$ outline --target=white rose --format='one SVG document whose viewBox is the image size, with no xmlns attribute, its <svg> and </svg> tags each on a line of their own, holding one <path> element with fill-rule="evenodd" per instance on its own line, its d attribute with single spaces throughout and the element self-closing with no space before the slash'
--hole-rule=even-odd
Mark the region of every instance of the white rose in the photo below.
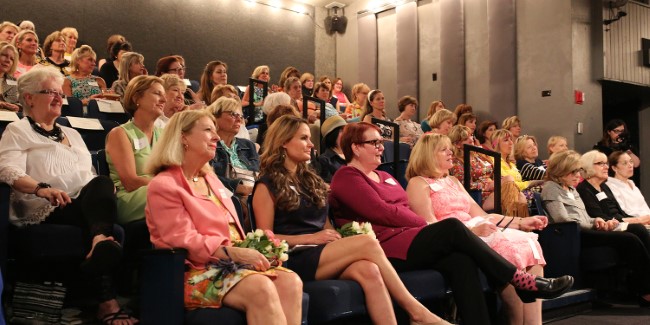
<svg viewBox="0 0 650 325">
<path fill-rule="evenodd" d="M 263 230 L 259 229 L 256 229 L 254 233 L 256 237 L 262 237 L 264 234 Z"/>
<path fill-rule="evenodd" d="M 361 229 L 359 223 L 355 221 L 353 221 L 352 224 L 352 228 L 355 232 L 359 232 Z"/>
<path fill-rule="evenodd" d="M 272 246 L 270 245 L 267 246 L 263 249 L 268 252 L 271 252 L 272 248 Z"/>
<path fill-rule="evenodd" d="M 249 232 L 246 237 L 248 239 L 254 239 L 255 234 L 251 232 Z"/>
<path fill-rule="evenodd" d="M 288 254 L 284 253 L 280 255 L 279 260 L 285 262 L 283 261 L 287 261 L 289 257 Z"/>
<path fill-rule="evenodd" d="M 363 230 L 367 233 L 371 232 L 372 230 L 373 232 L 372 225 L 370 223 L 366 222 L 367 223 L 363 223 Z"/>
</svg>

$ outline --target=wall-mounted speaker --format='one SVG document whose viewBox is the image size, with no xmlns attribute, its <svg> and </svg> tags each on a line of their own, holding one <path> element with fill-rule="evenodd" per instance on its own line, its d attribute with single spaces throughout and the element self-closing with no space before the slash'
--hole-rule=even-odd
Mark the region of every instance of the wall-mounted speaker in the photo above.
<svg viewBox="0 0 650 325">
<path fill-rule="evenodd" d="M 337 32 L 341 34 L 345 33 L 348 21 L 347 17 L 343 16 L 344 12 L 342 8 L 337 7 L 333 7 L 330 9 L 328 9 L 328 16 L 324 19 L 325 29 L 327 34 L 331 35 Z M 339 9 L 341 13 L 339 16 Z"/>
</svg>

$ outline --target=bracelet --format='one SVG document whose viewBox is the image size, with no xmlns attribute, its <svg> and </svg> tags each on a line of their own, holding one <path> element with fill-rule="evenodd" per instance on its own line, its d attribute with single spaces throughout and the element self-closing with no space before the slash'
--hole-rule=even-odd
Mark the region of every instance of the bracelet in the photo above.
<svg viewBox="0 0 650 325">
<path fill-rule="evenodd" d="M 51 185 L 43 182 L 39 183 L 38 183 L 35 189 L 32 194 L 36 195 L 37 197 L 37 192 L 41 189 L 47 188 L 51 188 Z"/>
<path fill-rule="evenodd" d="M 503 227 L 503 230 L 507 229 L 511 223 L 515 220 L 515 217 L 511 217 L 513 218 Z"/>
<path fill-rule="evenodd" d="M 226 247 L 227 246 L 222 246 L 222 248 L 225 254 L 229 260 L 232 260 L 231 256 L 230 256 L 228 251 Z"/>
</svg>

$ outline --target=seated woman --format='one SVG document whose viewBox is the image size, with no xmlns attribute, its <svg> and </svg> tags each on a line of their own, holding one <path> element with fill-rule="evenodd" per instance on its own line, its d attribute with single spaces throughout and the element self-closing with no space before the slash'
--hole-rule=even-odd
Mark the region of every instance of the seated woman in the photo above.
<svg viewBox="0 0 650 325">
<path fill-rule="evenodd" d="M 313 96 L 324 101 L 325 103 L 325 117 L 326 119 L 340 114 L 345 115 L 340 113 L 338 109 L 333 106 L 329 101 L 330 97 L 330 89 L 326 84 L 318 82 L 312 87 L 314 92 Z"/>
<path fill-rule="evenodd" d="M 119 265 L 122 253 L 121 247 L 113 238 L 113 228 L 117 212 L 113 184 L 108 177 L 94 175 L 90 155 L 80 134 L 73 129 L 56 124 L 55 120 L 60 116 L 64 95 L 62 91 L 63 77 L 58 70 L 48 67 L 37 67 L 21 76 L 18 87 L 26 117 L 8 125 L 0 140 L 0 181 L 5 182 L 12 187 L 10 207 L 10 221 L 18 227 L 39 224 L 59 224 L 77 227 L 87 240 L 82 250 L 88 254 L 81 265 L 81 270 L 92 276 L 93 285 L 99 304 L 97 316 L 104 323 L 115 321 L 124 325 L 130 325 L 138 322 L 121 309 L 116 300 L 111 275 L 113 269 Z"/>
<path fill-rule="evenodd" d="M 521 134 L 521 123 L 517 115 L 506 118 L 502 123 L 502 128 L 511 132 L 514 139 L 518 138 Z"/>
<path fill-rule="evenodd" d="M 285 85 L 288 78 L 294 77 L 298 79 L 300 78 L 301 74 L 298 69 L 292 66 L 289 66 L 284 69 L 280 75 L 280 76 L 277 87 L 278 88 L 273 91 L 283 92 L 287 92 Z"/>
<path fill-rule="evenodd" d="M 493 133 L 497 128 L 496 122 L 492 121 L 482 121 L 478 129 L 477 135 L 477 139 L 481 147 L 488 150 L 494 150 L 492 143 L 491 137 Z"/>
<path fill-rule="evenodd" d="M 613 231 L 618 225 L 618 220 L 612 219 L 607 221 L 600 216 L 590 216 L 582 199 L 582 195 L 575 189 L 580 179 L 580 175 L 583 170 L 580 154 L 572 150 L 568 150 L 551 155 L 546 173 L 548 180 L 542 189 L 542 197 L 546 211 L 551 219 L 555 222 L 577 222 L 581 229 L 580 235 L 582 247 L 611 246 L 619 253 L 626 265 L 632 269 L 635 276 L 634 284 L 646 305 L 650 305 L 650 276 L 650 256 L 647 249 L 648 245 L 647 239 L 648 235 L 644 227 L 640 225 L 629 225 L 628 231 Z M 645 238 L 629 231 L 631 227 L 640 227 L 645 234 Z M 604 162 L 599 158 L 599 162 Z"/>
<path fill-rule="evenodd" d="M 77 29 L 73 27 L 65 27 L 61 29 L 61 31 L 65 37 L 67 42 L 66 45 L 66 52 L 65 56 L 67 60 L 71 61 L 71 56 L 74 51 L 76 48 L 78 42 L 79 36 Z"/>
<path fill-rule="evenodd" d="M 473 144 L 478 147 L 482 146 L 481 145 L 480 141 L 479 141 L 476 136 L 477 120 L 477 116 L 470 112 L 466 112 L 459 116 L 457 123 L 457 125 L 460 125 L 468 127 L 470 129 L 473 140 Z"/>
<path fill-rule="evenodd" d="M 626 230 L 635 234 L 647 244 L 646 246 L 650 252 L 650 236 L 643 225 L 650 224 L 650 216 L 634 217 L 625 213 L 618 203 L 609 187 L 606 183 L 608 179 L 608 161 L 606 156 L 601 152 L 593 150 L 582 155 L 580 160 L 582 165 L 584 181 L 579 184 L 576 189 L 585 205 L 587 213 L 593 218 L 601 218 L 614 224 L 621 222 L 629 223 Z"/>
<path fill-rule="evenodd" d="M 265 123 L 260 125 L 255 141 L 258 145 L 262 146 L 264 142 L 265 135 L 268 128 L 273 122 L 269 120 L 268 116 L 274 108 L 280 105 L 290 106 L 294 109 L 295 113 L 301 116 L 295 108 L 291 104 L 291 97 L 287 94 L 283 92 L 277 92 L 272 94 L 271 94 L 265 99 L 262 107 L 265 118 Z"/>
<path fill-rule="evenodd" d="M 604 153 L 607 157 L 614 151 L 624 151 L 631 157 L 635 168 L 640 167 L 640 160 L 637 154 L 635 154 L 636 149 L 630 141 L 628 128 L 625 122 L 619 119 L 615 119 L 609 121 L 605 126 L 603 132 L 603 138 L 592 148 Z"/>
<path fill-rule="evenodd" d="M 39 50 L 39 40 L 35 32 L 28 30 L 20 31 L 13 39 L 11 44 L 15 46 L 19 53 L 19 57 L 17 58 L 18 64 L 13 76 L 17 79 L 23 74 L 27 72 L 39 63 L 39 59 L 37 53 Z"/>
<path fill-rule="evenodd" d="M 473 108 L 471 105 L 463 103 L 464 104 L 461 104 L 457 105 L 453 112 L 455 117 L 456 117 L 456 123 L 458 123 L 462 115 L 468 113 L 473 113 Z"/>
<path fill-rule="evenodd" d="M 346 116 L 346 120 L 350 121 L 351 119 L 354 121 L 359 121 L 366 110 L 367 100 L 368 93 L 370 92 L 370 88 L 366 84 L 362 83 L 357 83 L 352 88 L 352 102 L 346 107 L 345 112 Z"/>
<path fill-rule="evenodd" d="M 18 33 L 21 29 L 20 27 L 11 22 L 7 21 L 3 21 L 0 25 L 0 42 L 6 42 L 11 43 L 13 39 Z"/>
<path fill-rule="evenodd" d="M 506 217 L 496 214 L 488 214 L 476 204 L 456 178 L 447 176 L 454 163 L 450 160 L 452 156 L 452 144 L 447 136 L 432 134 L 424 136 L 413 149 L 406 172 L 406 177 L 409 181 L 406 190 L 410 208 L 428 223 L 435 223 L 450 218 L 458 219 L 500 255 L 521 270 L 525 270 L 536 275 L 543 275 L 544 260 L 541 247 L 537 241 L 537 234 L 520 231 L 541 230 L 547 225 L 547 217 L 539 216 L 526 218 Z M 510 324 L 542 324 L 541 301 L 523 304 L 512 286 L 508 285 L 501 293 L 508 310 Z"/>
<path fill-rule="evenodd" d="M 545 179 L 546 167 L 543 161 L 538 158 L 539 153 L 536 139 L 534 136 L 524 135 L 517 138 L 514 148 L 514 154 L 516 161 L 516 166 L 520 173 L 524 181 L 539 180 Z"/>
<path fill-rule="evenodd" d="M 470 190 L 476 190 L 481 191 L 481 199 L 483 210 L 490 210 L 494 209 L 494 187 L 493 173 L 494 167 L 491 158 L 478 153 L 472 153 L 470 159 L 470 172 L 471 176 L 470 181 Z M 455 125 L 450 131 L 448 135 L 453 146 L 454 155 L 453 158 L 453 167 L 449 170 L 450 174 L 456 177 L 460 182 L 464 182 L 464 144 L 473 145 L 471 134 L 471 130 L 467 127 L 459 125 Z"/>
<path fill-rule="evenodd" d="M 70 61 L 65 59 L 66 41 L 65 36 L 60 31 L 56 31 L 47 36 L 43 44 L 43 53 L 45 57 L 43 61 L 40 62 L 41 65 L 47 65 L 52 66 L 58 69 L 64 76 L 69 75 L 70 71 Z"/>
<path fill-rule="evenodd" d="M 144 219 L 144 209 L 146 201 L 147 186 L 152 178 L 143 170 L 150 156 L 152 149 L 158 141 L 162 133 L 162 128 L 157 127 L 153 124 L 163 113 L 163 108 L 166 100 L 162 79 L 154 76 L 139 76 L 131 80 L 127 88 L 123 103 L 125 110 L 134 117 L 128 122 L 111 130 L 107 136 L 106 143 L 106 158 L 109 168 L 111 178 L 117 190 L 118 223 L 125 224 Z"/>
<path fill-rule="evenodd" d="M 606 183 L 623 211 L 627 214 L 634 217 L 643 217 L 650 218 L 650 208 L 639 189 L 630 178 L 632 177 L 634 172 L 633 161 L 630 155 L 622 151 L 614 151 L 608 158 L 609 162 L 610 174 L 613 173 L 615 177 L 609 177 Z"/>
<path fill-rule="evenodd" d="M 315 94 L 314 87 L 314 75 L 310 73 L 306 72 L 299 77 L 302 87 L 302 92 L 303 96 L 312 96 L 312 94 Z M 330 100 L 328 98 L 326 101 Z"/>
<path fill-rule="evenodd" d="M 420 124 L 419 124 L 411 119 L 417 114 L 418 101 L 414 97 L 408 96 L 403 96 L 398 102 L 398 108 L 400 115 L 393 121 L 399 125 L 400 133 L 400 141 L 408 144 L 412 148 L 423 133 Z"/>
<path fill-rule="evenodd" d="M 112 54 L 111 51 L 114 44 L 120 42 L 125 42 L 126 38 L 123 36 L 119 34 L 113 34 L 107 38 L 106 54 L 107 54 L 106 58 L 101 58 L 103 59 L 98 60 L 98 66 L 97 64 L 98 69 L 102 69 L 101 68 L 105 63 L 110 62 L 112 61 L 111 56 L 112 58 Z"/>
<path fill-rule="evenodd" d="M 343 91 L 343 83 L 342 79 L 337 77 L 336 79 L 335 77 L 332 87 L 332 96 L 337 98 L 337 102 L 338 106 L 342 109 L 346 109 L 349 102 L 348 98 L 344 92 Z"/>
<path fill-rule="evenodd" d="M 244 197 L 251 194 L 259 168 L 259 156 L 255 145 L 252 141 L 235 137 L 242 127 L 243 117 L 240 103 L 236 99 L 222 97 L 218 99 L 206 109 L 212 113 L 216 120 L 217 124 L 217 132 L 221 140 L 217 144 L 215 157 L 210 161 L 215 173 L 227 189 L 238 195 Z"/>
<path fill-rule="evenodd" d="M 123 100 L 127 86 L 130 80 L 138 76 L 147 74 L 144 64 L 144 58 L 141 54 L 134 52 L 127 52 L 121 55 L 121 59 L 119 65 L 119 71 L 120 71 L 118 79 L 112 85 L 111 89 L 115 94 L 119 96 L 120 100 Z"/>
<path fill-rule="evenodd" d="M 552 154 L 568 150 L 568 146 L 566 137 L 560 136 L 551 136 L 548 141 L 547 144 L 547 149 L 550 157 Z"/>
<path fill-rule="evenodd" d="M 447 135 L 455 123 L 456 119 L 455 115 L 450 111 L 446 109 L 442 109 L 434 113 L 431 117 L 428 122 L 432 129 L 430 132 L 437 134 Z"/>
<path fill-rule="evenodd" d="M 115 81 L 119 79 L 119 66 L 123 54 L 129 52 L 133 51 L 132 45 L 127 41 L 122 41 L 114 44 L 111 49 L 111 60 L 102 66 L 99 71 L 99 75 L 107 84 L 112 86 Z"/>
<path fill-rule="evenodd" d="M 375 89 L 369 92 L 368 97 L 366 104 L 366 110 L 361 117 L 361 121 L 371 123 L 373 117 L 374 118 L 391 122 L 392 122 L 390 118 L 387 117 L 385 110 L 385 99 L 384 95 L 382 91 L 378 89 Z M 380 124 L 378 126 L 381 130 L 381 135 L 384 140 L 393 141 L 393 131 L 391 126 Z"/>
<path fill-rule="evenodd" d="M 152 243 L 158 248 L 185 248 L 188 252 L 185 277 L 185 307 L 190 309 L 199 308 L 216 308 L 227 306 L 245 312 L 248 324 L 300 324 L 302 301 L 302 283 L 295 273 L 271 266 L 266 257 L 254 249 L 233 247 L 234 241 L 243 239 L 245 235 L 239 222 L 233 203 L 226 193 L 226 189 L 212 171 L 208 163 L 214 157 L 217 144 L 219 139 L 212 114 L 205 110 L 188 110 L 174 115 L 151 155 L 146 171 L 154 176 L 149 185 L 145 212 Z M 208 269 L 215 270 L 218 275 L 201 281 L 193 288 L 188 281 L 198 274 L 205 276 Z"/>
<path fill-rule="evenodd" d="M 278 238 L 286 240 L 290 247 L 297 245 L 316 245 L 298 252 L 291 253 L 286 266 L 298 273 L 303 281 L 308 281 L 340 278 L 354 280 L 359 283 L 364 291 L 368 312 L 373 323 L 397 324 L 392 307 L 391 296 L 409 315 L 412 324 L 450 324 L 431 313 L 413 297 L 409 293 L 382 251 L 378 242 L 371 237 L 365 235 L 342 238 L 329 223 L 327 213 L 327 185 L 312 171 L 307 162 L 311 159 L 310 150 L 313 146 L 308 125 L 303 119 L 292 116 L 282 116 L 269 128 L 262 155 L 262 175 L 254 190 L 253 207 L 257 224 L 260 229 L 272 229 Z"/>
<path fill-rule="evenodd" d="M 200 81 L 201 85 L 198 92 L 199 98 L 209 106 L 213 102 L 212 97 L 212 92 L 214 88 L 219 85 L 228 85 L 227 64 L 219 60 L 209 62 L 204 69 Z"/>
<path fill-rule="evenodd" d="M 185 71 L 186 71 L 184 58 L 178 55 L 171 55 L 159 59 L 156 65 L 156 71 L 155 75 L 160 77 L 165 74 L 176 74 L 186 85 L 184 96 L 185 105 L 189 105 L 191 109 L 195 109 L 204 108 L 205 106 L 198 94 L 193 90 L 195 80 L 185 79 Z M 198 83 L 196 89 L 198 92 Z"/>
<path fill-rule="evenodd" d="M 298 112 L 302 114 L 303 110 L 303 99 L 300 81 L 297 77 L 288 77 L 284 85 L 284 92 L 288 94 L 291 98 L 291 104 Z M 307 118 L 310 124 L 316 123 L 316 121 L 319 121 L 320 116 L 320 112 L 312 101 L 307 102 L 307 107 L 308 111 Z"/>
<path fill-rule="evenodd" d="M 16 112 L 20 111 L 21 108 L 18 97 L 17 81 L 13 76 L 17 67 L 18 53 L 14 46 L 6 42 L 0 42 L 0 81 L 1 79 L 0 88 L 0 110 L 4 110 Z"/>
<path fill-rule="evenodd" d="M 429 124 L 429 121 L 434 114 L 438 111 L 446 108 L 444 104 L 441 100 L 436 100 L 438 101 L 433 101 L 430 105 L 425 118 L 421 121 L 421 125 L 423 132 L 429 132 L 433 130 Z"/>
<path fill-rule="evenodd" d="M 502 205 L 504 209 L 504 214 L 525 217 L 529 215 L 528 206 L 532 203 L 533 197 L 533 191 L 537 192 L 541 191 L 540 187 L 544 181 L 540 180 L 535 180 L 525 181 L 516 166 L 514 158 L 512 154 L 513 150 L 513 135 L 508 130 L 500 129 L 494 132 L 492 136 L 492 142 L 494 146 L 494 150 L 501 154 L 501 177 L 511 177 L 513 182 L 502 183 Z"/>
<path fill-rule="evenodd" d="M 264 124 L 264 116 L 262 108 L 265 99 L 263 96 L 263 88 L 262 84 L 256 84 L 256 86 L 253 90 L 252 99 L 255 109 L 254 108 L 253 116 L 249 121 L 253 124 L 261 125 Z M 270 71 L 269 66 L 263 65 L 261 66 L 257 66 L 252 73 L 251 78 L 264 81 L 268 83 L 270 82 Z M 248 85 L 242 98 L 242 107 L 247 107 L 250 105 L 251 97 L 251 93 Z M 270 85 L 268 85 L 268 95 L 271 91 Z"/>
<path fill-rule="evenodd" d="M 502 288 L 511 282 L 517 289 L 533 290 L 519 295 L 529 301 L 536 297 L 550 297 L 559 295 L 572 286 L 573 278 L 569 276 L 553 279 L 546 279 L 526 273 L 510 263 L 489 247 L 457 219 L 448 219 L 429 225 L 425 220 L 410 209 L 407 194 L 395 179 L 385 172 L 375 170 L 380 165 L 383 148 L 383 140 L 377 127 L 367 123 L 346 124 L 341 142 L 348 166 L 341 167 L 332 179 L 329 203 L 338 227 L 351 221 L 370 222 L 385 253 L 398 272 L 421 269 L 433 269 L 442 273 L 451 288 L 463 322 L 469 324 L 489 324 L 489 317 L 477 270 L 481 269 L 496 288 Z"/>
<path fill-rule="evenodd" d="M 345 158 L 341 149 L 340 144 L 341 132 L 343 128 L 347 123 L 341 116 L 334 116 L 329 118 L 322 124 L 321 129 L 323 141 L 320 147 L 325 149 L 317 158 L 319 170 L 319 175 L 326 183 L 330 183 L 335 172 L 341 167 L 346 165 Z"/>
<path fill-rule="evenodd" d="M 72 71 L 70 75 L 66 77 L 63 87 L 65 95 L 77 98 L 81 100 L 84 106 L 88 104 L 91 99 L 103 98 L 102 91 L 107 88 L 105 81 L 100 77 L 92 75 L 93 70 L 96 65 L 96 54 L 90 46 L 86 45 L 82 45 L 72 53 L 71 61 Z"/>
<path fill-rule="evenodd" d="M 164 128 L 172 116 L 178 112 L 186 110 L 189 107 L 185 103 L 183 95 L 186 89 L 185 83 L 175 74 L 165 74 L 160 77 L 163 81 L 163 85 L 165 92 L 165 96 L 166 100 L 164 104 L 163 113 L 159 117 L 155 123 L 157 127 Z"/>
</svg>

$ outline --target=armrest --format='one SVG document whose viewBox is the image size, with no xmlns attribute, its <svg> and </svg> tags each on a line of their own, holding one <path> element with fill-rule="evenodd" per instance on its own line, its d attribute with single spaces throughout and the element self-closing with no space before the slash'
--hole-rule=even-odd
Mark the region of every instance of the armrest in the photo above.
<svg viewBox="0 0 650 325">
<path fill-rule="evenodd" d="M 555 277 L 563 275 L 571 275 L 577 279 L 581 270 L 579 266 L 581 249 L 580 236 L 580 230 L 579 225 L 575 222 L 550 223 L 546 228 L 539 233 L 539 242 L 543 250 L 545 259 L 547 263 L 544 272 L 545 276 L 551 277 Z"/>
<path fill-rule="evenodd" d="M 2 274 L 6 274 L 6 266 L 8 255 L 8 242 L 7 244 L 9 221 L 9 201 L 11 189 L 9 185 L 5 183 L 0 183 L 0 269 L 2 272 Z"/>
<path fill-rule="evenodd" d="M 141 297 L 140 301 L 141 307 L 140 321 L 144 324 L 183 324 L 185 315 L 184 304 L 184 290 L 183 283 L 185 267 L 184 264 L 187 254 L 186 249 L 157 249 L 148 251 L 143 254 L 141 270 Z"/>
</svg>

